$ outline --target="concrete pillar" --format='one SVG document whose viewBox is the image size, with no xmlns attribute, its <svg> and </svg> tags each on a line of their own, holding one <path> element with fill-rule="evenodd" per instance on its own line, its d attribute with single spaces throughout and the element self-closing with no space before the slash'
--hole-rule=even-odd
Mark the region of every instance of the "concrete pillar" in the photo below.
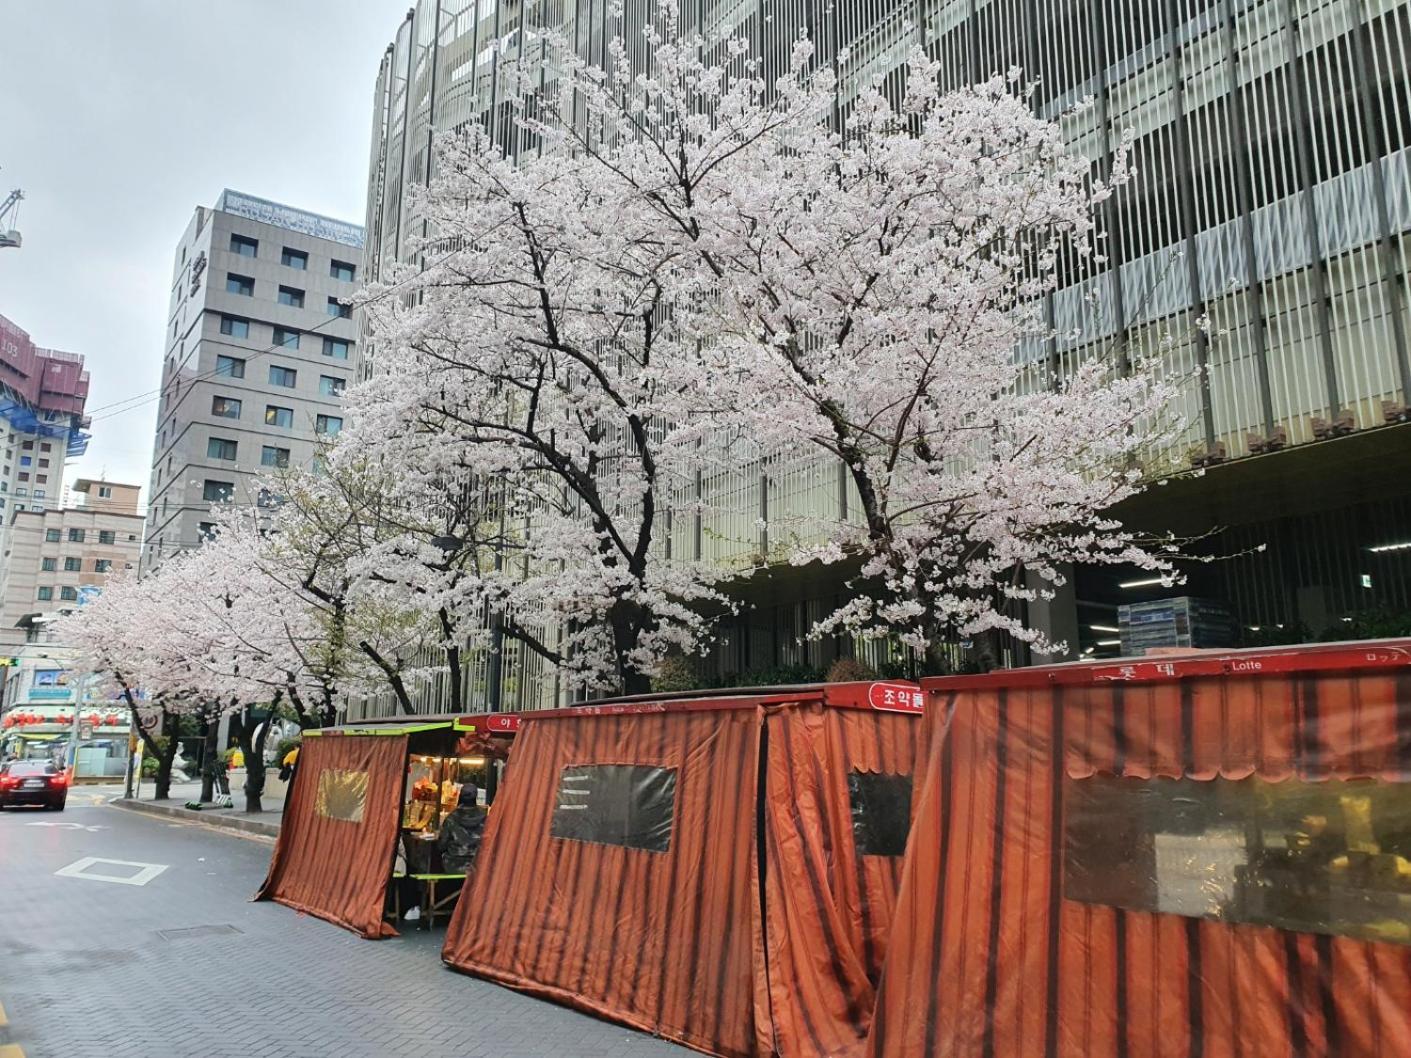
<svg viewBox="0 0 1411 1058">
<path fill-rule="evenodd" d="M 1067 566 L 1063 571 L 1067 583 L 1055 589 L 1056 593 L 1053 599 L 1032 601 L 1028 607 L 1029 626 L 1041 630 L 1050 641 L 1061 642 L 1066 646 L 1065 652 L 1048 655 L 1033 652 L 1033 664 L 1046 664 L 1076 659 L 1079 648 L 1079 627 L 1073 567 Z M 1025 576 L 1029 588 L 1038 589 L 1042 583 L 1031 574 Z"/>
</svg>

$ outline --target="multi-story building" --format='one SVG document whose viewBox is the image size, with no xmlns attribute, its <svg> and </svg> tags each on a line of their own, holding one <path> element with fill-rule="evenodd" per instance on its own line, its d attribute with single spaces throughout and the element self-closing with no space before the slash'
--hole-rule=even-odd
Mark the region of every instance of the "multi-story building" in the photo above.
<svg viewBox="0 0 1411 1058">
<path fill-rule="evenodd" d="M 8 537 L 13 514 L 25 511 L 43 511 L 58 504 L 62 494 L 65 460 L 84 454 L 89 438 L 84 410 L 90 380 L 81 355 L 37 348 L 27 333 L 0 315 L 0 436 L 0 552 L 9 551 Z"/>
<path fill-rule="evenodd" d="M 1102 209 L 1107 263 L 1046 299 L 1054 337 L 1022 350 L 1034 374 L 1052 379 L 1090 355 L 1113 356 L 1121 366 L 1149 356 L 1182 385 L 1188 432 L 1170 456 L 1191 471 L 1127 504 L 1120 514 L 1140 529 L 1209 535 L 1191 550 L 1225 560 L 1193 564 L 1187 593 L 1221 599 L 1232 608 L 1245 641 L 1324 635 L 1380 611 L 1411 621 L 1411 354 L 1407 342 L 1411 215 L 1411 3 L 1406 0 L 936 0 L 701 0 L 682 4 L 685 27 L 716 48 L 726 36 L 744 36 L 771 84 L 800 33 L 809 33 L 822 63 L 840 62 L 838 115 L 844 124 L 859 87 L 878 81 L 893 98 L 903 89 L 902 63 L 918 47 L 938 63 L 944 87 L 959 87 L 1017 67 L 1035 83 L 1031 101 L 1103 175 L 1114 148 L 1129 134 L 1137 178 Z M 383 276 L 418 229 L 406 188 L 428 181 L 431 132 L 484 121 L 511 153 L 521 144 L 498 73 L 502 61 L 541 46 L 538 19 L 548 18 L 595 63 L 605 60 L 613 4 L 419 0 L 397 31 L 377 78 L 367 217 L 369 278 Z M 848 517 L 835 466 L 806 454 L 779 456 L 707 483 L 711 526 L 673 543 L 673 552 L 728 563 L 768 553 L 762 521 L 783 509 Z M 826 662 L 836 643 L 800 643 L 799 636 L 844 589 L 835 572 L 778 569 L 740 591 L 754 602 L 724 634 L 714 662 L 722 674 Z M 1117 652 L 1117 606 L 1171 592 L 1130 571 L 1081 569 L 1070 592 L 1031 616 L 1067 639 L 1072 652 L 1098 656 Z M 619 29 L 636 43 L 650 3 L 628 0 Z M 536 681 L 526 661 L 511 680 L 521 704 L 529 704 Z"/>
<path fill-rule="evenodd" d="M 139 511 L 140 486 L 100 480 L 79 479 L 72 489 L 85 500 L 80 504 L 39 509 L 32 507 L 13 513 L 0 567 L 0 649 L 42 640 L 45 623 L 81 604 L 89 594 L 99 592 L 112 574 L 134 568 L 140 557 L 144 517 Z"/>
<path fill-rule="evenodd" d="M 198 545 L 209 530 L 213 503 L 260 504 L 259 476 L 275 477 L 281 468 L 312 465 L 322 443 L 342 429 L 341 396 L 356 367 L 357 346 L 349 299 L 359 278 L 363 235 L 361 227 L 226 189 L 214 208 L 198 207 L 175 253 L 161 402 L 156 431 L 143 565 L 150 569 L 178 550 Z"/>
</svg>

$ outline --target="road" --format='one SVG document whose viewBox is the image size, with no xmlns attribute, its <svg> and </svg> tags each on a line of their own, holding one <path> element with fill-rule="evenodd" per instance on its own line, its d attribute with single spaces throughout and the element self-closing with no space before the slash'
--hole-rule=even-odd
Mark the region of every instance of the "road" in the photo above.
<svg viewBox="0 0 1411 1058">
<path fill-rule="evenodd" d="M 0 816 L 0 1058 L 239 1058 L 331 1056 L 342 1058 L 541 1058 L 548 1055 L 614 1058 L 681 1058 L 691 1051 L 448 970 L 439 963 L 440 929 L 374 943 L 276 904 L 248 902 L 268 867 L 271 844 L 222 831 L 131 813 L 78 788 L 64 814 L 13 809 Z"/>
</svg>

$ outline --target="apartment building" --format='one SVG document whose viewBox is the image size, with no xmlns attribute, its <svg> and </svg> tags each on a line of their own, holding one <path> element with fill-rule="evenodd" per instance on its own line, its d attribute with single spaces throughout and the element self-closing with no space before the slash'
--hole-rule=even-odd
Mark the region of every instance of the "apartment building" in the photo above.
<svg viewBox="0 0 1411 1058">
<path fill-rule="evenodd" d="M 99 592 L 112 574 L 134 568 L 140 558 L 144 518 L 139 509 L 141 486 L 95 479 L 78 479 L 72 490 L 83 502 L 41 509 L 30 508 L 13 513 L 0 567 L 0 649 L 42 640 L 45 623 L 81 604 L 91 593 Z"/>
<path fill-rule="evenodd" d="M 161 401 L 155 436 L 143 569 L 150 569 L 179 550 L 197 546 L 211 528 L 213 504 L 258 505 L 272 500 L 267 482 L 287 467 L 311 467 L 321 447 L 342 428 L 341 397 L 355 370 L 358 352 L 349 299 L 360 279 L 363 232 L 359 226 L 227 189 L 212 208 L 198 206 L 175 251 Z"/>
<path fill-rule="evenodd" d="M 84 454 L 89 438 L 84 411 L 90 380 L 81 355 L 37 347 L 27 332 L 0 315 L 0 459 L 0 553 L 7 551 L 12 515 L 25 511 L 43 511 L 57 505 L 62 495 L 65 460 Z"/>
<path fill-rule="evenodd" d="M 944 87 L 962 86 L 1017 67 L 1035 86 L 1031 101 L 1103 175 L 1113 149 L 1130 130 L 1137 180 L 1103 208 L 1107 262 L 1045 300 L 1055 337 L 1021 350 L 1033 385 L 1048 385 L 1088 357 L 1153 358 L 1182 385 L 1188 432 L 1167 456 L 1187 472 L 1118 512 L 1139 529 L 1205 536 L 1194 551 L 1223 561 L 1192 564 L 1187 592 L 1228 604 L 1247 644 L 1324 636 L 1376 614 L 1411 612 L 1411 352 L 1408 348 L 1408 232 L 1411 228 L 1411 4 L 1406 0 L 1006 0 L 702 0 L 682 5 L 684 23 L 716 50 L 731 35 L 747 38 L 767 84 L 781 71 L 800 32 L 811 36 L 821 63 L 841 62 L 837 114 L 844 126 L 860 87 L 877 82 L 895 98 L 903 91 L 902 63 L 917 46 L 938 63 Z M 484 121 L 511 154 L 521 147 L 499 76 L 501 60 L 540 46 L 543 17 L 599 64 L 615 31 L 637 43 L 651 4 L 629 0 L 617 25 L 607 4 L 419 0 L 398 29 L 377 73 L 369 176 L 366 267 L 371 280 L 383 275 L 419 229 L 406 190 L 430 179 L 430 132 Z M 703 483 L 709 522 L 700 533 L 681 519 L 671 552 L 731 565 L 767 552 L 767 519 L 795 510 L 843 518 L 856 511 L 836 466 L 809 453 L 774 453 Z M 847 644 L 799 642 L 802 634 L 846 588 L 840 571 L 779 568 L 737 587 L 748 606 L 723 634 L 710 665 L 719 675 L 822 664 Z M 1030 615 L 1087 657 L 1117 653 L 1117 607 L 1173 593 L 1130 571 L 1078 569 L 1066 594 Z M 508 652 L 506 707 L 539 704 L 545 681 L 536 678 L 535 660 Z"/>
</svg>

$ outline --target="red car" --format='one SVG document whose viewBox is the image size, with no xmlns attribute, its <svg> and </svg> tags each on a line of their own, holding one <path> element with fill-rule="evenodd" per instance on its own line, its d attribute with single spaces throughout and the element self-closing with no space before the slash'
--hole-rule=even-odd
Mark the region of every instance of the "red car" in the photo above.
<svg viewBox="0 0 1411 1058">
<path fill-rule="evenodd" d="M 50 761 L 32 760 L 16 760 L 0 765 L 0 809 L 21 805 L 39 805 L 61 812 L 65 806 L 68 788 L 67 775 Z"/>
</svg>

